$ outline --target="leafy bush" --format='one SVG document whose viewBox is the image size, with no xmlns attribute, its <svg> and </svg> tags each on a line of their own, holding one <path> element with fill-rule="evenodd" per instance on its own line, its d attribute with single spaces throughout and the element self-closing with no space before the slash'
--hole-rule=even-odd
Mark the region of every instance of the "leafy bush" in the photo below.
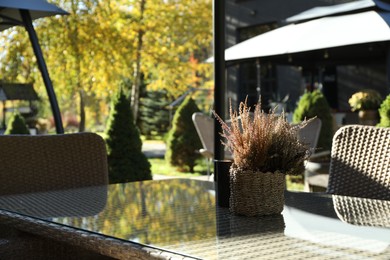
<svg viewBox="0 0 390 260">
<path fill-rule="evenodd" d="M 6 130 L 4 134 L 9 135 L 17 134 L 30 135 L 30 132 L 23 117 L 20 113 L 14 113 L 10 119 L 9 119 Z"/>
<path fill-rule="evenodd" d="M 377 126 L 384 127 L 390 127 L 390 95 L 388 95 L 384 101 L 382 103 L 379 109 L 380 121 L 378 125 L 377 123 Z"/>
<path fill-rule="evenodd" d="M 139 132 L 134 123 L 131 109 L 130 108 L 130 103 L 123 92 L 121 89 L 113 101 L 106 131 L 106 139 L 108 155 L 109 177 L 111 183 L 118 183 L 153 179 L 150 171 L 151 166 L 142 151 L 142 143 Z"/>
<path fill-rule="evenodd" d="M 317 147 L 324 150 L 331 150 L 333 134 L 333 120 L 330 108 L 328 103 L 325 97 L 319 90 L 316 90 L 312 92 L 307 92 L 301 97 L 295 110 L 293 114 L 293 122 L 298 123 L 302 121 L 306 118 L 311 118 L 316 117 L 322 120 L 322 125 L 318 142 Z"/>
<path fill-rule="evenodd" d="M 265 173 L 278 171 L 285 174 L 291 174 L 295 175 L 303 173 L 304 168 L 304 161 L 309 157 L 309 148 L 304 144 L 297 140 L 297 131 L 306 124 L 306 121 L 294 126 L 288 123 L 284 115 L 276 115 L 273 110 L 270 114 L 263 113 L 260 103 L 255 106 L 254 115 L 252 116 L 249 108 L 246 103 L 241 102 L 238 113 L 230 107 L 230 117 L 231 125 L 226 124 L 218 115 L 214 113 L 221 125 L 223 131 L 222 135 L 227 141 L 225 144 L 234 155 L 234 165 L 239 168 L 245 171 L 247 170 L 255 172 L 259 171 Z"/>
<path fill-rule="evenodd" d="M 189 172 L 193 173 L 196 160 L 200 158 L 200 154 L 196 150 L 202 146 L 194 125 L 192 121 L 192 114 L 200 111 L 193 99 L 189 95 L 178 108 L 174 116 L 171 129 L 168 134 L 166 160 L 172 165 L 177 167 L 181 171 L 185 171 L 187 167 Z"/>
<path fill-rule="evenodd" d="M 379 107 L 382 101 L 382 97 L 381 97 L 380 93 L 375 90 L 371 89 L 366 89 L 352 95 L 348 102 L 349 102 L 352 111 L 367 110 L 377 110 Z"/>
</svg>

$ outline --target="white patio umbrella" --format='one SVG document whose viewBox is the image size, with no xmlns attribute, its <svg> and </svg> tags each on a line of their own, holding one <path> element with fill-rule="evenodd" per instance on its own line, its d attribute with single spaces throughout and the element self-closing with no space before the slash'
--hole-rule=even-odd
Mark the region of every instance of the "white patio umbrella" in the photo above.
<svg viewBox="0 0 390 260">
<path fill-rule="evenodd" d="M 337 16 L 325 17 L 301 23 L 287 25 L 260 35 L 245 41 L 225 50 L 225 60 L 230 61 L 290 54 L 323 49 L 345 46 L 369 43 L 390 41 L 390 12 L 367 11 L 361 13 L 341 15 Z"/>
<path fill-rule="evenodd" d="M 277 63 L 296 65 L 319 63 L 329 61 L 333 63 L 350 62 L 354 63 L 363 62 L 385 62 L 389 47 L 390 33 L 390 4 L 379 0 L 363 0 L 345 4 L 313 8 L 288 19 L 288 22 L 303 22 L 288 25 L 260 35 L 240 43 L 221 52 L 225 36 L 223 32 L 225 15 L 224 1 L 214 0 L 214 45 L 215 51 L 214 56 L 205 61 L 214 64 L 215 89 L 214 94 L 217 113 L 222 114 L 223 109 L 219 104 L 224 103 L 225 87 L 225 62 L 232 63 L 248 59 L 259 59 L 260 63 L 267 60 Z M 215 146 L 219 147 L 218 135 L 220 131 L 216 128 L 215 135 Z"/>
<path fill-rule="evenodd" d="M 325 6 L 320 6 L 312 8 L 297 14 L 286 19 L 288 23 L 303 21 L 327 16 L 338 15 L 361 11 L 359 12 L 370 10 L 383 10 L 390 11 L 390 4 L 383 2 L 379 0 L 361 0 L 355 1 L 335 5 Z"/>
<path fill-rule="evenodd" d="M 42 53 L 37 36 L 31 20 L 39 18 L 56 15 L 63 15 L 68 13 L 54 5 L 49 3 L 44 0 L 0 0 L 0 31 L 7 29 L 13 26 L 24 26 L 28 33 L 37 60 L 38 66 L 42 75 L 48 95 L 52 110 L 57 133 L 62 133 L 64 132 L 59 108 L 57 100 Z"/>
</svg>

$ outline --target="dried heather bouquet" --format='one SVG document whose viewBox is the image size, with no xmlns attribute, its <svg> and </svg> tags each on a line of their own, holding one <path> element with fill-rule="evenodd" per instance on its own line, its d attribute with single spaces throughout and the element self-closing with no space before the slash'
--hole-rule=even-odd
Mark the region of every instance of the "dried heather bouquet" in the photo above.
<svg viewBox="0 0 390 260">
<path fill-rule="evenodd" d="M 297 135 L 297 131 L 301 128 L 306 125 L 308 121 L 305 121 L 297 125 L 290 125 L 287 121 L 284 113 L 277 115 L 274 110 L 269 113 L 264 113 L 261 109 L 261 105 L 259 102 L 255 107 L 254 114 L 250 112 L 250 107 L 247 106 L 247 101 L 240 103 L 239 112 L 233 110 L 230 104 L 230 124 L 226 123 L 214 112 L 214 114 L 222 126 L 222 131 L 221 136 L 225 138 L 227 142 L 222 142 L 233 154 L 235 167 L 256 172 L 274 172 L 278 171 L 287 174 L 300 174 L 304 169 L 304 162 L 309 156 L 309 148 L 298 140 Z"/>
</svg>

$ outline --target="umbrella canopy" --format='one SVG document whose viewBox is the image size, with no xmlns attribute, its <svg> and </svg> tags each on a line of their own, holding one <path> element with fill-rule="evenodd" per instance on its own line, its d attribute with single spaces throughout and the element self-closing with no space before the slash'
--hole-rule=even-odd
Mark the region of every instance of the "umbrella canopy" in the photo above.
<svg viewBox="0 0 390 260">
<path fill-rule="evenodd" d="M 34 89 L 32 84 L 18 84 L 0 83 L 0 101 L 15 100 L 26 100 L 30 101 L 35 100 L 39 100 L 38 96 Z"/>
<path fill-rule="evenodd" d="M 379 42 L 390 41 L 390 12 L 367 11 L 360 13 L 336 16 L 325 17 L 301 23 L 288 25 L 257 36 L 229 48 L 225 52 L 225 60 L 230 61 L 289 54 L 332 48 L 336 47 Z"/>
<path fill-rule="evenodd" d="M 42 52 L 39 43 L 38 38 L 34 29 L 32 22 L 33 19 L 61 14 L 66 14 L 68 13 L 52 4 L 50 4 L 44 0 L 0 0 L 0 31 L 17 25 L 24 26 L 28 33 L 37 60 L 38 66 L 41 72 L 52 110 L 57 133 L 64 133 L 61 116 L 57 100 Z"/>
<path fill-rule="evenodd" d="M 285 21 L 293 23 L 254 37 L 225 50 L 225 60 L 231 63 L 242 60 L 260 58 L 262 62 L 271 61 L 279 64 L 302 65 L 331 62 L 336 63 L 361 63 L 384 61 L 386 56 L 390 38 L 390 4 L 379 0 L 363 0 L 331 6 L 313 8 L 291 17 Z M 206 61 L 214 62 L 213 56 Z"/>
<path fill-rule="evenodd" d="M 290 23 L 292 22 L 296 22 L 318 18 L 328 16 L 338 15 L 356 12 L 360 12 L 370 10 L 383 10 L 390 11 L 390 4 L 376 0 L 361 0 L 359 1 L 350 2 L 336 5 L 316 7 L 312 8 L 293 16 L 286 19 L 286 22 Z"/>
<path fill-rule="evenodd" d="M 23 19 L 21 15 L 19 10 L 24 9 L 29 11 L 32 20 L 40 18 L 45 17 L 51 16 L 59 14 L 67 14 L 67 12 L 61 9 L 56 6 L 45 1 L 39 0 L 0 0 L 0 31 L 4 30 L 17 25 L 23 25 Z"/>
</svg>

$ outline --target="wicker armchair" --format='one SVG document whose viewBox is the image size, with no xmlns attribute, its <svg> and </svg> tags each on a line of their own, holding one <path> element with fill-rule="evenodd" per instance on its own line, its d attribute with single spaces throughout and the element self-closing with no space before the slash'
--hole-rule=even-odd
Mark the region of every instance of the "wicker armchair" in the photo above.
<svg viewBox="0 0 390 260">
<path fill-rule="evenodd" d="M 321 119 L 317 118 L 316 118 L 311 121 L 304 127 L 299 130 L 298 133 L 298 139 L 302 142 L 308 145 L 312 153 L 314 154 L 316 150 L 322 124 L 322 123 Z"/>
<path fill-rule="evenodd" d="M 192 120 L 202 144 L 203 148 L 199 149 L 199 153 L 205 157 L 207 161 L 208 169 L 208 177 L 210 174 L 210 166 L 214 157 L 214 119 L 209 116 L 201 112 L 197 112 L 192 115 Z M 224 159 L 232 159 L 233 157 L 231 153 L 226 148 L 224 154 Z"/>
<path fill-rule="evenodd" d="M 322 122 L 320 118 L 315 118 L 308 123 L 305 127 L 301 128 L 298 132 L 298 138 L 301 142 L 305 143 L 309 146 L 311 153 L 310 158 L 305 162 L 304 181 L 304 186 L 305 191 L 323 191 L 327 188 L 328 175 L 329 163 L 327 162 L 331 152 L 327 150 L 319 151 L 317 145 L 321 130 Z"/>
<path fill-rule="evenodd" d="M 203 156 L 204 156 L 207 162 L 208 169 L 208 177 L 210 174 L 210 165 L 212 160 L 214 156 L 214 119 L 202 113 L 198 112 L 192 115 L 192 120 L 202 144 L 203 148 L 199 149 L 199 153 Z"/>
<path fill-rule="evenodd" d="M 1 170 L 0 195 L 2 199 L 0 209 L 7 209 L 7 204 L 24 203 L 26 213 L 34 211 L 36 216 L 49 217 L 63 216 L 67 214 L 78 215 L 95 214 L 104 207 L 107 194 L 108 174 L 106 149 L 104 140 L 98 135 L 91 133 L 36 136 L 8 135 L 0 136 L 0 160 Z M 3 218 L 9 213 L 0 210 L 0 216 L 3 220 L 0 224 L 0 259 L 11 259 L 57 259 L 101 259 L 109 259 L 98 253 L 57 240 L 53 240 L 36 234 L 27 233 L 22 229 L 5 222 Z M 66 190 L 75 188 L 76 192 L 69 192 L 69 196 L 61 196 L 50 198 L 46 198 L 40 203 L 30 203 L 23 198 L 29 193 L 33 196 L 43 196 L 50 191 Z M 83 203 L 73 203 L 81 194 L 76 188 L 98 186 Z M 72 207 L 70 211 L 63 210 L 64 205 Z M 92 207 L 87 209 L 86 205 L 95 205 Z"/>
<path fill-rule="evenodd" d="M 80 133 L 76 134 L 52 135 L 33 136 L 23 135 L 6 135 L 0 136 L 0 160 L 1 170 L 0 195 L 18 194 L 75 188 L 89 186 L 107 185 L 108 181 L 107 158 L 104 140 L 98 135 L 91 133 Z"/>
<path fill-rule="evenodd" d="M 334 195 L 332 198 L 335 211 L 338 217 L 343 221 L 354 225 L 371 226 L 390 228 L 390 201 L 372 199 L 352 197 L 346 196 Z"/>
<path fill-rule="evenodd" d="M 349 125 L 339 129 L 334 136 L 331 156 L 331 160 L 327 192 L 333 194 L 375 199 L 390 200 L 390 128 L 386 128 L 358 125 Z"/>
</svg>

